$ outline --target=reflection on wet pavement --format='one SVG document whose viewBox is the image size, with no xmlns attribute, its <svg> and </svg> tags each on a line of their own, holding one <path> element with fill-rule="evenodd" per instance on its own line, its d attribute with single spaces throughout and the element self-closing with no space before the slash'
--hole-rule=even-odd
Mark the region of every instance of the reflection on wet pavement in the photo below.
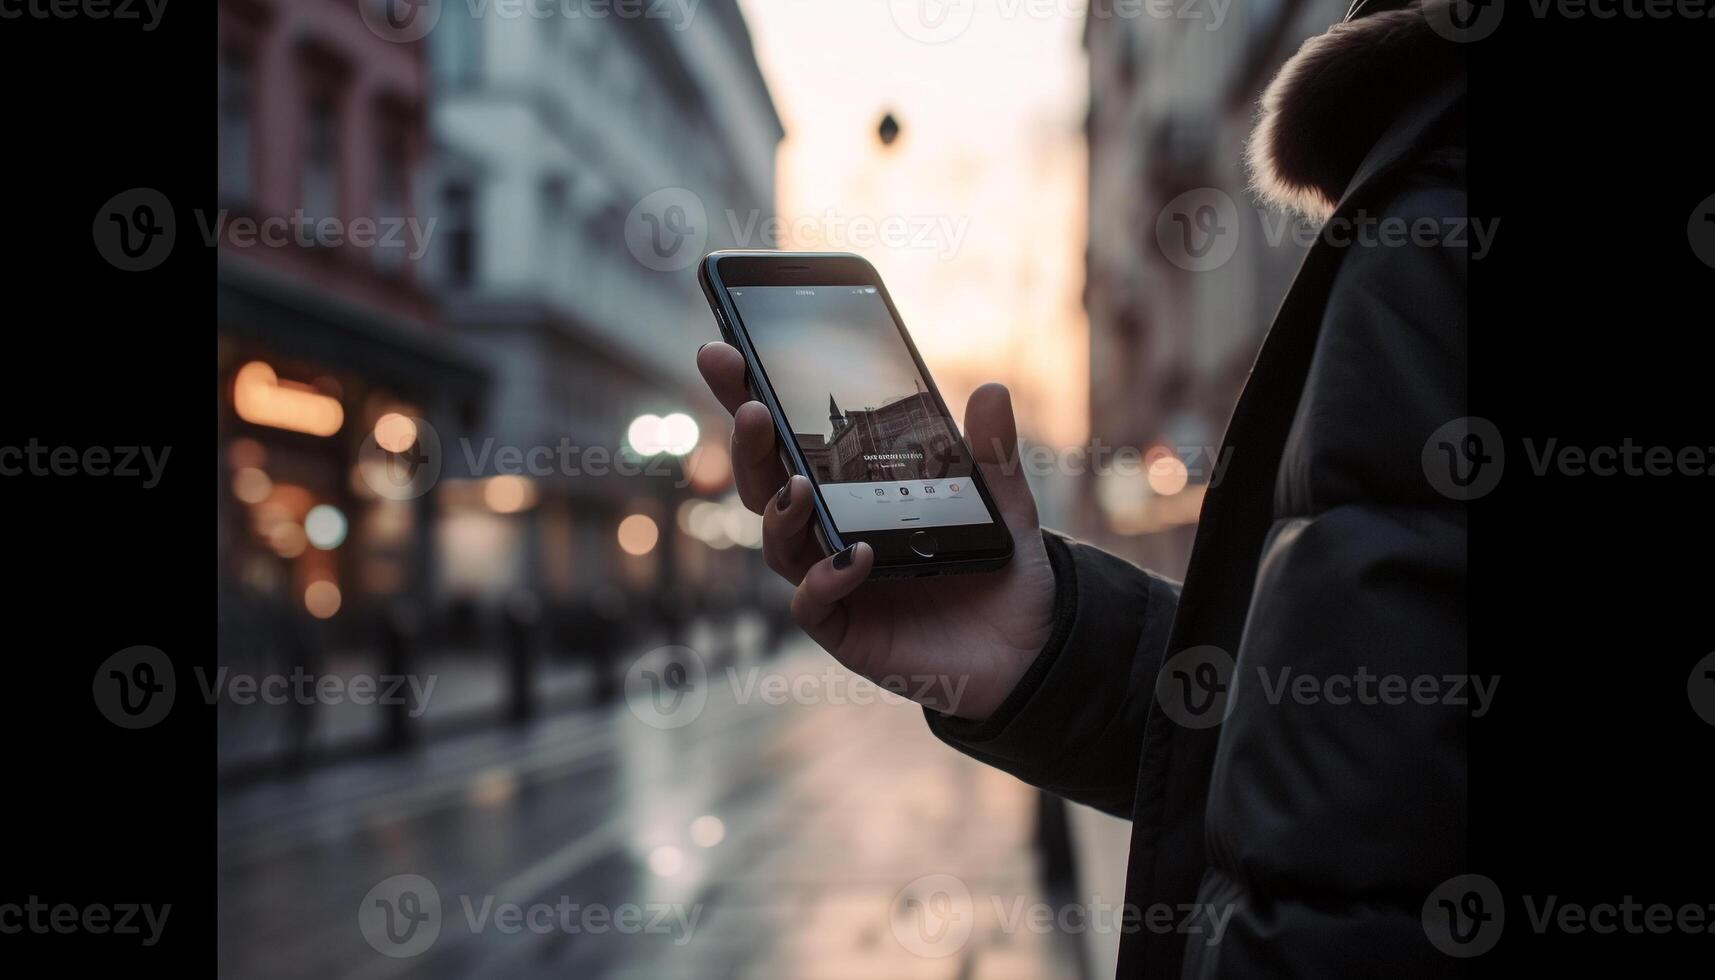
<svg viewBox="0 0 1715 980">
<path fill-rule="evenodd" d="M 859 703 L 820 651 L 800 647 L 782 660 L 707 669 L 707 707 L 689 725 L 665 730 L 643 723 L 624 703 L 555 717 L 527 731 L 495 732 L 439 743 L 412 754 L 359 761 L 227 792 L 219 810 L 220 974 L 225 977 L 770 978 L 1048 978 L 1076 975 L 1070 940 L 1057 933 L 1018 926 L 1017 910 L 1042 901 L 1033 847 L 1037 795 L 1021 783 L 952 752 L 928 734 L 917 708 L 906 703 Z M 762 696 L 756 679 L 784 674 L 796 696 L 786 705 Z"/>
</svg>

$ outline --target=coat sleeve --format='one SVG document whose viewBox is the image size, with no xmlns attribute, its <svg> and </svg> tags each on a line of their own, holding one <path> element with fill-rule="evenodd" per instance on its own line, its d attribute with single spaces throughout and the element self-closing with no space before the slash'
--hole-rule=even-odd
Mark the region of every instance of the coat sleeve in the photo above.
<svg viewBox="0 0 1715 980">
<path fill-rule="evenodd" d="M 955 748 L 1045 790 L 1127 819 L 1131 818 L 1144 724 L 1154 699 L 1156 677 L 1178 600 L 1178 585 L 1095 548 L 1044 531 L 1045 543 L 1056 581 L 1055 622 L 1049 641 L 1012 693 L 990 718 L 978 723 L 925 710 L 931 732 Z"/>
</svg>

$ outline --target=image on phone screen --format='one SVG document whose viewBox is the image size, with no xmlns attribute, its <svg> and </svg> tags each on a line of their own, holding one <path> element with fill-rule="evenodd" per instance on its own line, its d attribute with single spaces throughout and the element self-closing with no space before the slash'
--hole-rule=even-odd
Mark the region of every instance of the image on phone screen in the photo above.
<svg viewBox="0 0 1715 980">
<path fill-rule="evenodd" d="M 941 411 L 877 288 L 873 286 L 746 286 L 733 286 L 731 296 L 794 439 L 836 525 L 843 533 L 991 523 L 989 512 L 970 478 L 974 466 L 951 418 Z"/>
</svg>

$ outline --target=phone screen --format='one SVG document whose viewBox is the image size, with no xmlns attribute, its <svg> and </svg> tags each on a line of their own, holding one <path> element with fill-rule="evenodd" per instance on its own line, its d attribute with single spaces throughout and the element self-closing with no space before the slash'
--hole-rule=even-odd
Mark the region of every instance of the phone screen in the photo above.
<svg viewBox="0 0 1715 980">
<path fill-rule="evenodd" d="M 983 499 L 971 481 L 973 463 L 953 422 L 940 408 L 882 297 L 875 286 L 745 286 L 732 286 L 729 293 L 799 449 L 836 526 L 844 533 L 993 523 Z"/>
</svg>

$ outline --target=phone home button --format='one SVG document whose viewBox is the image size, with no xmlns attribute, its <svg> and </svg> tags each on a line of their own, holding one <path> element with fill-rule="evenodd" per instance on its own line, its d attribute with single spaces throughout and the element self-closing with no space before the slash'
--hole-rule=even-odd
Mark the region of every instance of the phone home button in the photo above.
<svg viewBox="0 0 1715 980">
<path fill-rule="evenodd" d="M 908 544 L 912 552 L 924 558 L 933 558 L 937 551 L 937 542 L 933 535 L 926 531 L 916 531 L 908 540 Z"/>
</svg>

